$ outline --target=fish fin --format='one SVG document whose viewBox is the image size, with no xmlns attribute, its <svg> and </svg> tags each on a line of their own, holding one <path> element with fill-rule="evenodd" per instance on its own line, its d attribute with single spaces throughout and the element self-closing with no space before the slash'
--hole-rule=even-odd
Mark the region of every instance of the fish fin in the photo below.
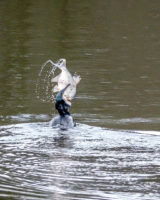
<svg viewBox="0 0 160 200">
<path fill-rule="evenodd" d="M 57 77 L 52 78 L 51 82 L 58 82 L 58 80 L 60 76 L 60 74 L 56 76 Z"/>
<path fill-rule="evenodd" d="M 81 78 L 80 76 L 76 75 L 75 76 L 74 74 L 73 79 L 76 84 L 76 85 L 80 82 Z"/>
<path fill-rule="evenodd" d="M 52 93 L 56 93 L 60 91 L 58 88 L 58 85 L 55 85 L 52 91 L 54 92 Z"/>
<path fill-rule="evenodd" d="M 71 101 L 72 99 L 66 95 L 64 93 L 63 98 L 68 105 L 71 106 Z"/>
</svg>

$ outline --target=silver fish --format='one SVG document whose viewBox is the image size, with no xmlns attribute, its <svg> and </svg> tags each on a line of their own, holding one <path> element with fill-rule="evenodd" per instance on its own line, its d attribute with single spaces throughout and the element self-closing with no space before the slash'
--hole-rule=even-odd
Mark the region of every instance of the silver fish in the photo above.
<svg viewBox="0 0 160 200">
<path fill-rule="evenodd" d="M 64 88 L 69 84 L 71 85 L 65 90 L 65 91 L 63 95 L 63 99 L 71 106 L 71 102 L 74 98 L 76 94 L 76 87 L 79 82 L 80 82 L 81 78 L 79 75 L 76 75 L 72 76 L 70 72 L 68 70 L 66 66 L 66 59 L 62 58 L 64 59 L 60 59 L 56 64 L 56 68 L 57 66 L 61 71 L 61 73 L 52 79 L 51 82 L 55 82 L 58 84 L 53 87 L 53 93 L 56 93 L 60 91 Z"/>
</svg>

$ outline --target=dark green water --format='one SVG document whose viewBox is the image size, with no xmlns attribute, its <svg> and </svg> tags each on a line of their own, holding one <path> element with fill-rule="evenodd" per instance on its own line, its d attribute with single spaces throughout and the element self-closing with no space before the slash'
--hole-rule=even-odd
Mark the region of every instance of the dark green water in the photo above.
<svg viewBox="0 0 160 200">
<path fill-rule="evenodd" d="M 157 152 L 150 161 L 151 154 L 159 151 L 159 136 L 141 136 L 135 133 L 135 142 L 129 134 L 123 141 L 123 133 L 120 139 L 121 143 L 116 142 L 113 149 L 103 142 L 97 146 L 96 153 L 100 160 L 95 160 L 92 164 L 92 147 L 80 145 L 81 155 L 87 151 L 87 155 L 82 161 L 80 155 L 74 157 L 74 153 L 69 150 L 78 151 L 78 147 L 73 145 L 62 145 L 62 158 L 64 158 L 64 152 L 68 151 L 65 162 L 71 166 L 65 175 L 59 171 L 64 180 L 58 184 L 67 186 L 73 183 L 75 187 L 61 190 L 60 186 L 53 187 L 55 176 L 51 177 L 51 171 L 43 173 L 43 169 L 47 169 L 46 162 L 51 167 L 55 160 L 45 156 L 51 153 L 53 157 L 61 152 L 59 143 L 53 142 L 53 148 L 59 147 L 56 151 L 46 148 L 46 153 L 36 154 L 35 152 L 40 151 L 44 140 L 35 139 L 35 148 L 28 147 L 24 154 L 21 147 L 27 145 L 26 134 L 37 132 L 37 128 L 30 131 L 29 124 L 49 121 L 55 112 L 53 104 L 49 102 L 43 103 L 38 100 L 35 93 L 37 76 L 42 64 L 49 59 L 56 61 L 60 58 L 67 58 L 67 68 L 73 73 L 77 72 L 83 78 L 78 86 L 76 99 L 73 103 L 71 111 L 76 121 L 80 123 L 107 128 L 113 128 L 121 135 L 120 129 L 133 131 L 138 130 L 155 131 L 159 132 L 160 116 L 160 109 L 159 105 L 160 99 L 160 0 L 121 0 L 117 1 L 107 0 L 90 0 L 86 1 L 56 0 L 37 1 L 29 0 L 11 0 L 0 1 L 0 126 L 2 143 L 0 148 L 1 160 L 0 164 L 2 177 L 0 181 L 1 187 L 9 185 L 12 176 L 18 186 L 12 189 L 7 187 L 1 190 L 0 195 L 5 198 L 29 199 L 38 198 L 37 193 L 42 192 L 42 198 L 57 199 L 80 199 L 109 199 L 113 200 L 130 199 L 158 200 L 160 195 L 159 177 L 160 173 L 159 157 Z M 27 183 L 25 177 L 17 174 L 17 164 L 8 169 L 13 156 L 13 163 L 18 163 L 15 159 L 19 158 L 24 174 L 28 172 L 38 161 L 42 162 L 41 174 L 48 174 L 51 178 L 49 182 L 51 189 L 47 190 L 40 187 L 41 181 L 47 188 L 48 182 L 44 177 L 39 176 L 39 183 L 33 183 L 38 179 L 37 166 L 35 171 L 27 176 Z M 124 167 L 125 163 L 133 162 L 134 158 L 139 160 L 139 151 L 143 151 L 146 160 L 144 165 L 139 165 L 137 174 L 133 177 L 136 167 Z M 103 150 L 113 155 L 114 159 L 119 159 L 115 155 L 115 150 L 121 154 L 120 168 L 115 169 L 111 159 L 100 157 Z M 97 178 L 104 174 L 109 180 L 113 178 L 113 188 L 105 186 L 106 182 Z M 15 138 L 16 134 L 24 135 L 23 140 L 16 145 L 17 150 L 14 151 Z M 84 134 L 80 141 L 76 138 L 67 140 L 72 143 L 79 143 L 87 140 Z M 20 133 L 16 133 L 17 128 L 10 129 L 10 124 L 21 124 Z M 90 186 L 85 194 L 87 170 L 90 182 Z M 30 194 L 26 192 L 30 181 L 34 191 Z M 125 184 L 130 176 L 134 188 Z M 85 176 L 80 180 L 74 178 L 71 169 L 75 170 L 76 177 Z M 23 163 L 24 156 L 29 163 L 28 170 Z M 107 170 L 118 175 L 116 177 L 109 176 Z M 126 170 L 126 176 L 119 179 L 119 175 Z M 108 168 L 104 168 L 110 161 L 113 165 Z M 149 178 L 145 180 L 138 179 L 143 175 Z M 90 133 L 91 127 L 86 129 L 86 136 Z M 53 193 L 63 195 L 51 197 Z M 90 194 L 94 191 L 98 191 L 95 196 Z M 109 134 L 111 141 L 115 134 Z M 98 170 L 92 173 L 92 166 Z M 78 191 L 74 196 L 72 189 Z M 23 123 L 28 123 L 27 130 L 25 124 L 23 129 Z M 8 157 L 11 150 L 14 155 Z M 91 138 L 93 145 L 96 138 Z M 136 140 L 141 143 L 136 147 Z M 28 160 L 31 155 L 33 162 Z M 70 160 L 77 162 L 75 166 L 71 161 Z M 94 177 L 97 183 L 94 187 Z M 151 148 L 148 141 L 152 141 Z M 155 176 L 149 179 L 150 174 Z M 66 176 L 72 175 L 68 180 Z M 98 141 L 100 136 L 95 136 Z M 105 195 L 108 190 L 110 195 Z M 9 136 L 3 140 L 3 136 Z M 56 168 L 62 165 L 56 164 Z M 148 143 L 146 147 L 143 142 Z M 102 131 L 97 129 L 97 133 Z M 148 173 L 147 168 L 151 169 Z M 47 133 L 45 139 L 47 142 Z M 103 169 L 99 170 L 101 165 Z M 117 180 L 119 186 L 116 186 Z M 16 195 L 13 194 L 16 189 Z M 77 132 L 81 135 L 81 131 Z"/>
<path fill-rule="evenodd" d="M 160 30 L 159 26 L 160 14 L 158 9 L 160 5 L 159 1 L 133 1 L 129 0 L 115 1 L 69 1 L 31 1 L 4 1 L 0 2 L 0 56 L 1 60 L 0 65 L 0 124 L 7 124 L 19 121 L 34 121 L 42 114 L 50 116 L 53 113 L 54 109 L 52 104 L 42 104 L 36 99 L 35 90 L 35 85 L 38 72 L 41 66 L 46 60 L 51 59 L 55 60 L 65 57 L 67 60 L 67 65 L 71 72 L 77 71 L 82 76 L 82 80 L 78 88 L 77 99 L 73 104 L 72 111 L 75 114 L 78 121 L 106 127 L 159 130 L 160 114 L 159 104 L 160 94 L 159 85 L 160 87 L 160 52 Z"/>
</svg>

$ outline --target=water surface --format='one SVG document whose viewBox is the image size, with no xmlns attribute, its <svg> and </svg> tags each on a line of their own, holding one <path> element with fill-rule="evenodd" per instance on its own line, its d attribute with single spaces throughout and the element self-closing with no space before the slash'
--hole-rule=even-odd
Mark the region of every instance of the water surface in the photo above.
<svg viewBox="0 0 160 200">
<path fill-rule="evenodd" d="M 1 161 L 0 168 L 1 172 L 0 179 L 0 195 L 6 197 L 16 199 L 52 199 L 56 200 L 63 199 L 67 200 L 74 199 L 125 199 L 137 199 L 141 200 L 152 199 L 158 200 L 160 196 L 159 190 L 160 188 L 160 137 L 158 132 L 148 131 L 133 131 L 112 130 L 79 124 L 78 123 L 76 128 L 65 132 L 50 128 L 48 123 L 24 123 L 22 124 L 3 126 L 0 129 L 1 135 L 0 139 L 1 153 Z"/>
<path fill-rule="evenodd" d="M 155 0 L 151 1 L 141 0 L 124 0 L 118 1 L 104 0 L 80 1 L 62 0 L 44 1 L 40 0 L 34 1 L 30 0 L 12 1 L 0 1 L 0 126 L 0 152 L 1 156 L 0 163 L 0 198 L 27 199 L 111 199 L 158 200 L 160 196 L 159 134 L 160 112 L 159 106 L 160 92 L 160 54 L 160 28 L 159 24 L 160 18 L 160 2 Z M 71 111 L 76 121 L 81 124 L 74 130 L 64 133 L 50 129 L 48 123 L 55 113 L 54 105 L 50 102 L 42 102 L 37 99 L 35 91 L 37 76 L 42 64 L 49 59 L 57 60 L 63 57 L 67 59 L 67 66 L 72 73 L 76 72 L 81 75 L 82 80 L 78 87 L 76 99 L 73 103 Z"/>
</svg>

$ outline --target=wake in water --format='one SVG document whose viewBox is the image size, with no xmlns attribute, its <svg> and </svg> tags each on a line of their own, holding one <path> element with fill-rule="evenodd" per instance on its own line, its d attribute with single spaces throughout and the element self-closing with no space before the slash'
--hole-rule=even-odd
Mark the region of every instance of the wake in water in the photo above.
<svg viewBox="0 0 160 200">
<path fill-rule="evenodd" d="M 77 199 L 82 200 L 86 199 L 91 200 L 95 199 L 102 200 L 106 199 L 119 200 L 125 199 L 134 200 L 159 200 L 160 188 L 159 180 L 160 158 L 159 154 L 160 150 L 160 141 L 159 137 L 145 134 L 141 134 L 137 131 L 132 132 L 117 130 L 111 130 L 78 123 L 77 127 L 65 132 L 58 129 L 53 129 L 45 122 L 40 123 L 22 123 L 3 126 L 0 126 L 0 150 L 1 154 L 0 175 L 0 199 L 29 199 L 40 200 L 49 199 L 60 200 Z"/>
</svg>

